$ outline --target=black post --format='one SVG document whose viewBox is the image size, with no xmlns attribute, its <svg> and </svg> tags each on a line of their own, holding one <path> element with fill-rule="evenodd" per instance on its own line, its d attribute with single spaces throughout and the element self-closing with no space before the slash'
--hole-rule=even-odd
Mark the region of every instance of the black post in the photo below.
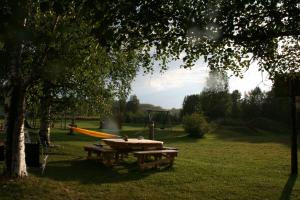
<svg viewBox="0 0 300 200">
<path fill-rule="evenodd" d="M 66 117 L 66 113 L 64 111 L 64 129 L 66 129 L 67 120 Z"/>
<path fill-rule="evenodd" d="M 74 115 L 71 121 L 71 124 L 68 125 L 71 127 L 77 127 L 77 125 L 75 123 L 75 118 Z M 74 132 L 72 128 L 70 128 L 69 131 L 68 135 L 74 135 Z"/>
<path fill-rule="evenodd" d="M 297 134 L 296 115 L 296 104 L 295 97 L 296 99 L 295 92 L 295 84 L 294 80 L 290 80 L 291 96 L 291 113 L 292 127 L 291 146 L 291 174 L 296 175 L 298 174 L 298 161 L 297 148 Z"/>
</svg>

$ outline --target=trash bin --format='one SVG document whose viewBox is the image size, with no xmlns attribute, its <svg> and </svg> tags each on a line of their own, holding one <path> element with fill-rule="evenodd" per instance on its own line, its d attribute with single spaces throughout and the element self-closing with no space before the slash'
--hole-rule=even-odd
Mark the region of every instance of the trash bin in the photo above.
<svg viewBox="0 0 300 200">
<path fill-rule="evenodd" d="M 25 143 L 25 152 L 26 158 L 25 156 L 26 164 L 29 167 L 40 167 L 40 147 L 38 143 Z"/>
</svg>

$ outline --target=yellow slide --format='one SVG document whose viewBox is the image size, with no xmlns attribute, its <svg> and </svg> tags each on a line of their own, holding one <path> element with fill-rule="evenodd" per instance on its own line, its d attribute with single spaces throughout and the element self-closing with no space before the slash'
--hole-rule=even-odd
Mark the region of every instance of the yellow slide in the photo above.
<svg viewBox="0 0 300 200">
<path fill-rule="evenodd" d="M 90 136 L 99 138 L 104 139 L 112 138 L 116 138 L 119 137 L 115 135 L 102 132 L 93 131 L 85 129 L 74 127 L 70 127 L 72 130 L 77 132 L 83 134 Z"/>
</svg>

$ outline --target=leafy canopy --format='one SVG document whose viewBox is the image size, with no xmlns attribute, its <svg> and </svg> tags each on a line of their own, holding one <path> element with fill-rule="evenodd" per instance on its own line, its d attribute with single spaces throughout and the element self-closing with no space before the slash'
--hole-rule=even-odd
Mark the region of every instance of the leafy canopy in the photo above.
<svg viewBox="0 0 300 200">
<path fill-rule="evenodd" d="M 54 40 L 49 31 L 45 34 L 38 34 L 43 30 L 52 30 L 54 22 L 47 27 L 37 25 L 30 28 L 25 28 L 20 25 L 23 18 L 31 19 L 35 17 L 36 11 L 40 10 L 42 16 L 48 13 L 65 18 L 70 18 L 70 24 L 61 27 L 65 29 L 78 26 L 78 21 L 83 22 L 90 28 L 88 34 L 94 36 L 100 44 L 108 50 L 115 49 L 139 49 L 145 65 L 149 64 L 152 57 L 163 60 L 163 65 L 170 57 L 175 59 L 184 54 L 185 67 L 191 67 L 194 61 L 203 55 L 211 68 L 231 70 L 240 75 L 242 68 L 247 68 L 252 60 L 258 60 L 260 68 L 272 74 L 298 71 L 299 46 L 300 4 L 294 1 L 277 0 L 273 1 L 241 0 L 214 0 L 210 1 L 202 0 L 197 1 L 191 0 L 168 0 L 164 1 L 148 0 L 106 0 L 96 1 L 92 0 L 78 1 L 65 0 L 61 1 L 6 1 L 1 6 L 1 46 L 5 46 L 7 37 L 21 40 L 26 39 L 30 43 L 39 39 L 43 43 Z M 154 54 L 149 54 L 149 50 L 153 50 Z M 37 21 L 31 20 L 33 24 Z"/>
</svg>

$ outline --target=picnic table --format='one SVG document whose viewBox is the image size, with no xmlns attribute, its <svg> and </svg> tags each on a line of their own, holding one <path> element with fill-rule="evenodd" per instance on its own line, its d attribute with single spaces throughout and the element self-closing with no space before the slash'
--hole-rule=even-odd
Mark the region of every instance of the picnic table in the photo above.
<svg viewBox="0 0 300 200">
<path fill-rule="evenodd" d="M 174 159 L 177 155 L 178 151 L 176 148 L 164 147 L 162 141 L 143 139 L 130 138 L 125 140 L 119 138 L 117 139 L 103 139 L 103 142 L 107 145 L 105 146 L 101 145 L 85 146 L 84 150 L 88 152 L 88 159 L 92 159 L 91 158 L 92 153 L 96 154 L 98 160 L 107 166 L 111 166 L 119 163 L 129 154 L 127 153 L 132 153 L 137 159 L 137 163 L 140 170 L 142 170 L 153 167 L 157 168 L 163 165 L 172 166 L 174 161 Z"/>
<path fill-rule="evenodd" d="M 121 151 L 123 150 L 128 151 L 141 150 L 158 149 L 162 149 L 163 147 L 163 142 L 161 141 L 145 139 L 141 139 L 131 138 L 125 140 L 125 139 L 118 138 L 116 139 L 103 139 L 104 144 L 105 143 L 113 149 Z"/>
</svg>

